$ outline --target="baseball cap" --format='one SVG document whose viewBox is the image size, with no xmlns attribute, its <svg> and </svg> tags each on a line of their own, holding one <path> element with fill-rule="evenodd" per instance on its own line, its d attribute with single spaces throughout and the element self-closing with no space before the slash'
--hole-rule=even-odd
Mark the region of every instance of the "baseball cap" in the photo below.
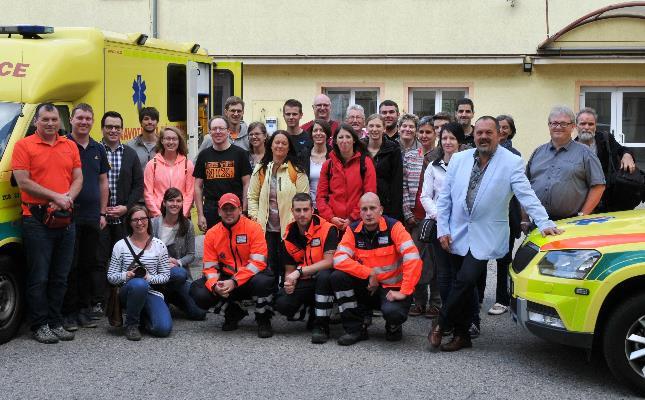
<svg viewBox="0 0 645 400">
<path fill-rule="evenodd" d="M 231 193 L 227 193 L 223 195 L 219 199 L 218 203 L 218 207 L 221 208 L 225 205 L 228 204 L 232 205 L 235 207 L 240 207 L 241 203 L 239 199 L 235 194 Z"/>
</svg>

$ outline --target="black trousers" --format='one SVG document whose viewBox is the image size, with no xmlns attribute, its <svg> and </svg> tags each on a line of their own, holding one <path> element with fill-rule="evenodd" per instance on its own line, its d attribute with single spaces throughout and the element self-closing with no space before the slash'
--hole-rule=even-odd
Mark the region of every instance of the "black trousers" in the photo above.
<svg viewBox="0 0 645 400">
<path fill-rule="evenodd" d="M 283 247 L 280 232 L 271 232 L 267 231 L 265 234 L 265 238 L 267 243 L 268 257 L 268 268 L 273 272 L 275 281 L 275 288 L 276 292 L 283 284 L 285 275 L 283 259 Z"/>
<path fill-rule="evenodd" d="M 207 229 L 209 229 L 213 226 L 217 224 L 221 219 L 218 213 L 218 208 L 217 203 L 213 200 L 205 199 L 203 205 L 203 213 L 207 223 Z"/>
<path fill-rule="evenodd" d="M 106 276 L 110 260 L 115 243 L 127 236 L 124 224 L 108 224 L 105 228 L 100 231 L 97 255 L 98 263 L 102 268 L 101 272 L 103 276 L 102 283 L 102 287 L 98 287 L 97 290 L 92 293 L 92 301 L 94 304 L 100 302 L 105 304 L 105 300 L 107 297 L 107 292 L 109 287 Z"/>
<path fill-rule="evenodd" d="M 385 297 L 390 290 L 398 290 L 398 288 L 386 288 L 380 287 L 375 294 L 371 295 L 367 290 L 368 280 L 360 279 L 338 270 L 334 270 L 331 276 L 331 284 L 337 300 L 343 326 L 346 332 L 350 333 L 359 332 L 364 323 L 365 316 L 373 309 L 380 309 L 387 325 L 401 325 L 407 320 L 408 312 L 412 302 L 412 296 L 407 296 L 405 300 L 391 302 Z"/>
<path fill-rule="evenodd" d="M 190 287 L 189 294 L 200 308 L 206 310 L 212 307 L 223 309 L 225 318 L 229 317 L 233 318 L 243 313 L 239 301 L 243 300 L 255 298 L 255 316 L 258 321 L 269 319 L 273 316 L 273 308 L 274 278 L 272 272 L 264 270 L 257 274 L 244 284 L 234 289 L 228 298 L 223 298 L 208 290 L 205 286 L 206 278 L 204 277 L 194 281 Z M 230 275 L 220 274 L 220 281 L 230 279 Z"/>
<path fill-rule="evenodd" d="M 295 291 L 291 294 L 287 294 L 281 289 L 275 302 L 275 310 L 288 317 L 293 317 L 298 310 L 304 305 L 314 308 L 315 312 L 314 326 L 327 326 L 329 323 L 329 318 L 332 312 L 334 297 L 331 285 L 331 279 L 332 269 L 328 269 L 317 272 L 311 279 L 299 279 L 296 284 Z"/>
<path fill-rule="evenodd" d="M 515 240 L 512 234 L 509 237 L 509 249 L 505 256 L 500 259 L 497 259 L 496 297 L 496 303 L 508 306 L 510 301 L 508 290 L 508 282 L 507 280 L 509 268 L 512 261 L 512 256 Z"/>
<path fill-rule="evenodd" d="M 477 292 L 475 291 L 478 281 L 485 272 L 487 267 L 487 260 L 479 260 L 473 257 L 470 251 L 464 256 L 451 255 L 452 261 L 462 260 L 458 268 L 455 280 L 451 289 L 447 300 L 442 306 L 438 323 L 442 326 L 454 326 L 456 336 L 469 337 L 468 330 L 473 317 L 473 303 L 476 299 Z"/>
<path fill-rule="evenodd" d="M 76 232 L 74 251 L 74 256 L 71 269 L 68 278 L 67 289 L 63 303 L 62 312 L 63 315 L 70 315 L 78 312 L 82 309 L 90 307 L 92 302 L 92 295 L 98 292 L 105 290 L 106 274 L 105 266 L 99 263 L 97 255 L 97 245 L 99 241 L 100 231 L 98 222 L 95 223 L 80 221 L 75 222 Z"/>
</svg>

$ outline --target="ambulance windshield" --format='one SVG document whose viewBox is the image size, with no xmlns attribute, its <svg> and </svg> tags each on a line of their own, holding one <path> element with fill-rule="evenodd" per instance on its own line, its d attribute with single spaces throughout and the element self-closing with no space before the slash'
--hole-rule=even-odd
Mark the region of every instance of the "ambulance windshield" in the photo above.
<svg viewBox="0 0 645 400">
<path fill-rule="evenodd" d="M 11 133 L 21 112 L 21 105 L 17 103 L 0 102 L 0 158 L 2 157 L 11 136 Z"/>
</svg>

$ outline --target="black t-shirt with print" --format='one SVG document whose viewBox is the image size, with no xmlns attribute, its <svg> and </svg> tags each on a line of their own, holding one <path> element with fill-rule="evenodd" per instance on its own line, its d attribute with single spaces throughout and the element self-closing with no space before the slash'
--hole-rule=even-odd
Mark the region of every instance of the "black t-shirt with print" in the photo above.
<svg viewBox="0 0 645 400">
<path fill-rule="evenodd" d="M 216 150 L 211 146 L 201 151 L 198 156 L 195 165 L 193 177 L 203 179 L 203 196 L 205 201 L 213 201 L 217 202 L 222 195 L 226 193 L 234 193 L 242 200 L 242 194 L 243 188 L 242 177 L 246 175 L 250 175 L 252 172 L 247 151 L 235 145 L 231 145 L 228 149 L 221 151 Z"/>
</svg>

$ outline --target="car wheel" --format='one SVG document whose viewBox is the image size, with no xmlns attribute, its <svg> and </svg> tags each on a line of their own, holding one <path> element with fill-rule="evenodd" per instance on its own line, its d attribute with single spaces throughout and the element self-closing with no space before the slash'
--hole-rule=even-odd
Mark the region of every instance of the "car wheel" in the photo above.
<svg viewBox="0 0 645 400">
<path fill-rule="evenodd" d="M 614 309 L 610 318 L 606 321 L 603 334 L 603 351 L 607 364 L 616 378 L 629 386 L 641 395 L 645 395 L 645 294 L 629 298 Z"/>
<path fill-rule="evenodd" d="M 24 297 L 17 271 L 15 269 L 16 264 L 11 262 L 11 258 L 7 256 L 0 256 L 0 344 L 4 343 L 13 338 L 21 324 L 24 305 Z"/>
</svg>

